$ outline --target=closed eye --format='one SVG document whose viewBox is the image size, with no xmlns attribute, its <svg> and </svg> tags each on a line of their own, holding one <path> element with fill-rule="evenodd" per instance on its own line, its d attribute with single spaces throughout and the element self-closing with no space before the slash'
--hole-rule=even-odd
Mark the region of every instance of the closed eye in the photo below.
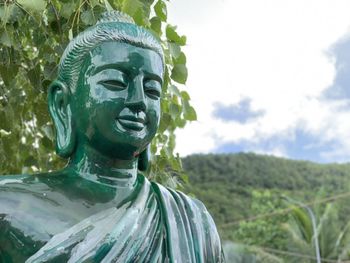
<svg viewBox="0 0 350 263">
<path fill-rule="evenodd" d="M 152 99 L 154 99 L 156 100 L 160 98 L 161 94 L 161 86 L 159 82 L 154 80 L 147 80 L 149 81 L 145 81 L 144 86 L 144 91 L 146 95 Z"/>
<path fill-rule="evenodd" d="M 118 80 L 102 80 L 104 81 L 100 81 L 97 83 L 101 84 L 108 89 L 114 91 L 124 90 L 127 86 L 126 84 Z"/>
<path fill-rule="evenodd" d="M 146 88 L 145 91 L 146 95 L 151 98 L 154 99 L 159 99 L 161 94 L 160 93 L 158 90 L 154 89 L 152 89 Z"/>
</svg>

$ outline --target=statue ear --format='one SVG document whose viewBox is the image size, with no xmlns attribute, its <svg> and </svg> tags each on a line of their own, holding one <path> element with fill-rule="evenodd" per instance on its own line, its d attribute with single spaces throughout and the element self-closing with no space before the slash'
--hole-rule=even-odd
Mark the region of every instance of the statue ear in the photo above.
<svg viewBox="0 0 350 263">
<path fill-rule="evenodd" d="M 60 81 L 56 80 L 50 85 L 48 92 L 48 99 L 49 111 L 54 123 L 56 130 L 56 151 L 58 155 L 65 158 L 70 157 L 73 153 L 75 149 L 76 135 L 73 129 L 72 120 L 72 115 L 70 106 L 69 102 L 70 96 L 70 92 L 66 85 Z"/>
<path fill-rule="evenodd" d="M 138 160 L 138 169 L 141 171 L 146 171 L 148 169 L 150 153 L 150 146 L 148 145 L 146 149 L 140 153 Z"/>
</svg>

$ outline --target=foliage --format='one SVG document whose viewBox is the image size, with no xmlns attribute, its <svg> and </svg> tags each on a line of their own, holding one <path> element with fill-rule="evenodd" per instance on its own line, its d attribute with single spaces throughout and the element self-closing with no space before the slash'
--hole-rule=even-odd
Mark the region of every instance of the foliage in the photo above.
<svg viewBox="0 0 350 263">
<path fill-rule="evenodd" d="M 242 221 L 238 226 L 238 228 L 233 231 L 231 238 L 247 245 L 266 246 L 277 249 L 285 249 L 287 246 L 287 236 L 282 229 L 282 223 L 287 222 L 288 216 L 284 214 L 280 215 L 278 214 L 273 216 L 269 216 L 249 221 Z M 266 190 L 264 191 L 252 191 L 252 198 L 250 210 L 255 215 L 264 215 L 281 211 L 284 207 L 282 199 L 267 190 Z"/>
<path fill-rule="evenodd" d="M 183 166 L 189 177 L 190 183 L 186 190 L 205 203 L 217 226 L 222 240 L 230 240 L 237 243 L 286 251 L 289 250 L 288 234 L 282 225 L 287 223 L 291 214 L 283 211 L 290 208 L 290 204 L 286 204 L 280 196 L 286 195 L 305 202 L 311 202 L 327 196 L 332 196 L 349 191 L 350 181 L 350 164 L 318 164 L 302 161 L 296 161 L 261 155 L 242 153 L 238 154 L 224 154 L 192 155 L 183 159 Z M 337 215 L 337 221 L 342 226 L 346 225 L 350 218 L 349 198 L 336 200 L 336 204 L 341 208 Z M 255 217 L 267 214 L 270 216 L 264 217 Z"/>
<path fill-rule="evenodd" d="M 322 214 L 317 216 L 317 232 L 319 243 L 320 256 L 324 259 L 331 260 L 331 259 L 341 261 L 350 259 L 350 247 L 349 243 L 350 239 L 350 221 L 346 224 L 340 222 L 338 215 L 338 209 L 332 204 L 327 204 Z M 292 216 L 287 224 L 285 224 L 285 228 L 289 234 L 289 249 L 296 252 L 315 257 L 315 244 L 314 240 L 315 236 L 313 231 L 311 217 L 305 209 L 296 206 L 292 211 Z M 291 259 L 291 262 L 296 262 Z"/>
<path fill-rule="evenodd" d="M 296 161 L 264 155 L 259 155 L 251 153 L 241 153 L 239 154 L 223 154 L 193 155 L 183 160 L 184 167 L 187 169 L 193 183 L 218 182 L 226 183 L 231 186 L 241 187 L 259 187 L 265 189 L 280 189 L 288 191 L 295 191 L 299 189 L 317 190 L 323 187 L 327 187 L 331 189 L 342 189 L 349 182 L 350 168 L 350 164 L 320 164 L 304 161 Z"/>
<path fill-rule="evenodd" d="M 263 263 L 283 263 L 282 259 L 272 254 L 268 253 L 262 249 L 256 247 L 252 247 L 240 244 L 233 243 L 228 241 L 223 243 L 223 249 L 225 256 L 226 261 L 232 263 L 258 263 L 256 262 Z"/>
<path fill-rule="evenodd" d="M 95 24 L 101 13 L 107 10 L 115 9 L 123 11 L 133 17 L 136 23 L 149 29 L 161 40 L 165 53 L 166 64 L 161 106 L 162 112 L 160 128 L 151 146 L 151 152 L 154 156 L 149 175 L 159 181 L 171 180 L 176 185 L 176 178 L 169 177 L 169 173 L 176 174 L 182 173 L 180 157 L 174 154 L 175 140 L 174 129 L 185 126 L 186 122 L 196 120 L 196 114 L 189 102 L 190 98 L 187 92 L 179 90 L 175 83 L 185 84 L 187 78 L 186 57 L 180 48 L 186 44 L 186 37 L 178 34 L 175 26 L 167 24 L 167 8 L 165 0 L 94 0 L 8 0 L 0 4 L 0 104 L 0 174 L 33 172 L 57 169 L 64 162 L 54 155 L 53 150 L 54 133 L 52 124 L 49 118 L 46 103 L 47 87 L 56 76 L 57 67 L 59 59 L 70 39 L 89 26 Z"/>
</svg>

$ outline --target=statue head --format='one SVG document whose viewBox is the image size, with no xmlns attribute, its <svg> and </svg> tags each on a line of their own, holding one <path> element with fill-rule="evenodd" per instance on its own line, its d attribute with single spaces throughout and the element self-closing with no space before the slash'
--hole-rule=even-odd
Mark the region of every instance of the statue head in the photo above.
<svg viewBox="0 0 350 263">
<path fill-rule="evenodd" d="M 162 48 L 158 39 L 145 29 L 136 25 L 130 17 L 117 11 L 111 11 L 103 14 L 95 26 L 89 28 L 74 38 L 69 44 L 63 54 L 58 69 L 58 78 L 50 85 L 48 98 L 50 113 L 53 119 L 56 130 L 56 151 L 62 157 L 68 158 L 80 151 L 90 148 L 107 157 L 121 159 L 127 159 L 134 158 L 141 154 L 142 158 L 146 158 L 147 146 L 154 136 L 158 127 L 160 115 L 160 99 L 164 68 L 164 61 Z"/>
</svg>

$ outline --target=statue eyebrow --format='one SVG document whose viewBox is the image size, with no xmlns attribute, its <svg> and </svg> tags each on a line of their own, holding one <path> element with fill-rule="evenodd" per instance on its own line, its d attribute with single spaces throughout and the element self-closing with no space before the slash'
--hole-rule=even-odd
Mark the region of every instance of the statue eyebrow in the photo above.
<svg viewBox="0 0 350 263">
<path fill-rule="evenodd" d="M 128 75 L 131 73 L 127 66 L 122 63 L 119 64 L 113 63 L 109 64 L 102 65 L 92 69 L 92 75 L 96 74 L 106 69 L 114 69 L 119 71 L 126 75 Z M 146 75 L 147 79 L 149 79 L 157 81 L 162 85 L 163 83 L 163 79 L 157 74 L 144 70 L 143 71 Z"/>
<path fill-rule="evenodd" d="M 162 86 L 163 82 L 162 78 L 158 75 L 154 73 L 148 71 L 144 71 L 145 74 L 146 72 L 146 76 L 148 80 L 153 80 L 158 81 Z"/>
<path fill-rule="evenodd" d="M 98 73 L 104 70 L 109 69 L 113 69 L 121 72 L 125 74 L 127 74 L 127 70 L 122 66 L 124 65 L 120 64 L 110 63 L 112 64 L 107 64 L 99 66 L 93 68 L 92 72 L 91 72 L 93 75 Z"/>
</svg>

